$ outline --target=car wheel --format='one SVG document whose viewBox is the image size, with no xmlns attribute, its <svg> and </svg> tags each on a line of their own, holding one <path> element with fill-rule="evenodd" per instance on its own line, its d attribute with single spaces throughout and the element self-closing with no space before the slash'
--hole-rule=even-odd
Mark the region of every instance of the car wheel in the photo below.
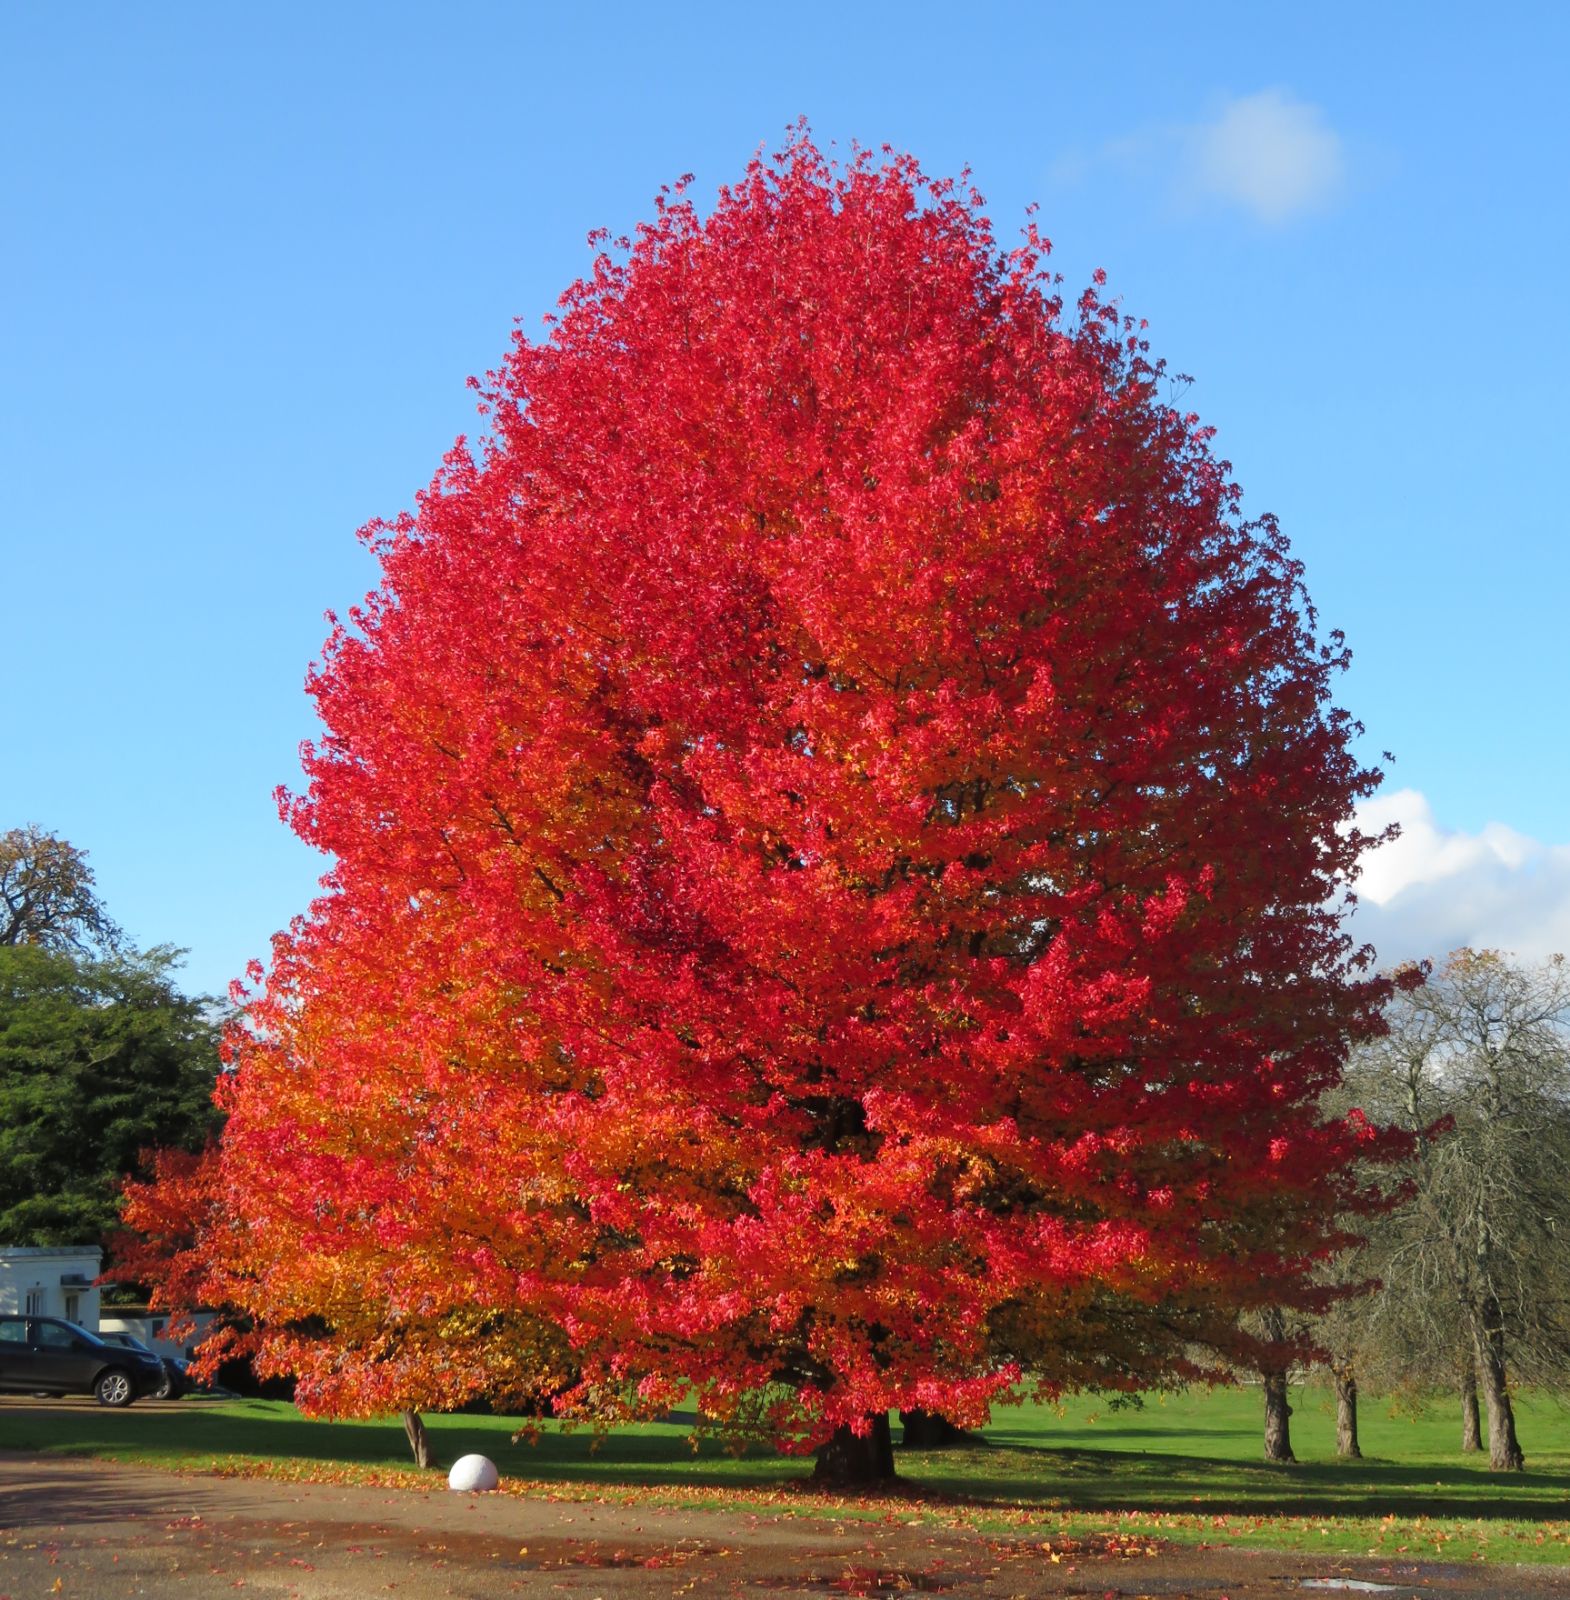
<svg viewBox="0 0 1570 1600">
<path fill-rule="evenodd" d="M 173 1378 L 166 1370 L 158 1386 L 150 1391 L 150 1397 L 159 1400 L 166 1400 L 175 1398 Z"/>
<path fill-rule="evenodd" d="M 123 1407 L 129 1405 L 135 1397 L 134 1388 L 128 1374 L 120 1369 L 110 1369 L 99 1375 L 94 1386 L 94 1395 L 100 1404 L 112 1407 Z"/>
</svg>

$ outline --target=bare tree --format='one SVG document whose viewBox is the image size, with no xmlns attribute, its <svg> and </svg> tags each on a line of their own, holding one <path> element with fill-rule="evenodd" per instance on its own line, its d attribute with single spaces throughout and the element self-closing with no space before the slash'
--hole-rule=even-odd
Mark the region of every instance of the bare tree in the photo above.
<svg viewBox="0 0 1570 1600">
<path fill-rule="evenodd" d="M 1481 1436 L 1479 1406 L 1475 1364 L 1470 1351 L 1465 1351 L 1461 1359 L 1460 1385 L 1462 1408 L 1462 1439 L 1461 1448 L 1463 1453 L 1475 1453 L 1481 1449 Z"/>
<path fill-rule="evenodd" d="M 1509 1390 L 1512 1378 L 1563 1384 L 1570 1373 L 1570 1312 L 1563 1293 L 1570 1273 L 1570 977 L 1562 956 L 1535 967 L 1515 963 L 1495 951 L 1460 950 L 1426 983 L 1399 987 L 1387 1012 L 1389 1035 L 1362 1048 L 1351 1067 L 1350 1083 L 1366 1097 L 1371 1114 L 1404 1125 L 1415 1137 L 1411 1198 L 1374 1229 L 1371 1262 L 1386 1288 L 1369 1306 L 1372 1344 L 1403 1345 L 1432 1372 L 1451 1369 L 1459 1346 L 1471 1368 L 1461 1373 L 1463 1397 L 1480 1389 L 1488 1424 L 1490 1463 L 1497 1470 L 1519 1470 L 1524 1463 Z"/>
<path fill-rule="evenodd" d="M 1337 1404 L 1337 1455 L 1349 1458 L 1362 1457 L 1358 1432 L 1359 1375 L 1365 1371 L 1365 1342 L 1366 1316 L 1362 1296 L 1336 1301 L 1320 1319 L 1314 1330 L 1316 1341 L 1324 1348 L 1324 1363 L 1332 1378 Z M 1326 1278 L 1338 1287 L 1355 1288 L 1368 1278 L 1367 1245 L 1344 1252 L 1327 1267 Z"/>
<path fill-rule="evenodd" d="M 111 953 L 120 946 L 123 936 L 96 896 L 92 869 L 87 865 L 86 853 L 56 835 L 29 824 L 0 834 L 0 946 L 33 945 L 79 953 Z"/>
</svg>

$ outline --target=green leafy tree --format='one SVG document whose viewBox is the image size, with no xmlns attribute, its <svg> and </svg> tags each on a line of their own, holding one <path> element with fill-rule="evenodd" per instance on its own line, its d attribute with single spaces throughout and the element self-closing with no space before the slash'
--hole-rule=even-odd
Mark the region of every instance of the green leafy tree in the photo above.
<svg viewBox="0 0 1570 1600">
<path fill-rule="evenodd" d="M 211 1093 L 219 1068 L 217 1048 L 218 1018 L 209 1002 L 183 994 L 172 977 L 179 953 L 170 949 L 96 957 L 35 942 L 0 946 L 0 1243 L 19 1245 L 71 1244 L 97 1239 L 118 1223 L 119 1185 L 137 1166 L 141 1152 L 152 1147 L 200 1148 L 216 1125 Z"/>
</svg>

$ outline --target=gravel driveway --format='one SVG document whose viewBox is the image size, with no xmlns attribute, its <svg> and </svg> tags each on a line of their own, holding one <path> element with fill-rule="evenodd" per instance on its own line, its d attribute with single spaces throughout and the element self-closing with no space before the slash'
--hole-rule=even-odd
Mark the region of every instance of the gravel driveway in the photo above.
<svg viewBox="0 0 1570 1600">
<path fill-rule="evenodd" d="M 1040 1543 L 930 1527 L 527 1498 L 179 1476 L 101 1462 L 0 1453 L 0 1600 L 209 1597 L 237 1590 L 263 1597 L 397 1597 L 581 1596 L 584 1600 L 756 1593 L 785 1597 L 948 1595 L 959 1600 L 1055 1595 L 1111 1600 L 1139 1596 L 1247 1600 L 1265 1596 L 1347 1595 L 1532 1597 L 1570 1594 L 1566 1569 L 1406 1564 L 1171 1546 L 1147 1556 L 1060 1551 L 1055 1563 Z"/>
</svg>

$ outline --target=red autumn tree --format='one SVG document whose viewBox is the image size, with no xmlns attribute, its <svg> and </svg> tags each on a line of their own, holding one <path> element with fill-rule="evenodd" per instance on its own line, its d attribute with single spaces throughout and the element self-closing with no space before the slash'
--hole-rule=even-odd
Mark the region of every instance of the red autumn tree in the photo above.
<svg viewBox="0 0 1570 1600">
<path fill-rule="evenodd" d="M 487 438 L 454 447 L 413 515 L 368 529 L 384 581 L 331 637 L 311 683 L 326 730 L 287 817 L 335 862 L 322 899 L 283 936 L 236 1051 L 198 1252 L 201 1284 L 255 1318 L 264 1362 L 300 1371 L 302 1403 L 335 1412 L 442 1402 L 491 1385 L 512 1350 L 511 1389 L 571 1370 L 576 1404 L 603 1416 L 659 1408 L 693 1391 L 707 1417 L 765 1428 L 841 1473 L 886 1469 L 877 1420 L 906 1405 L 974 1424 L 1016 1383 L 1133 1385 L 1183 1374 L 1190 1339 L 1222 1340 L 1243 1307 L 1317 1303 L 1309 1274 L 1360 1204 L 1351 1164 L 1376 1136 L 1315 1109 L 1380 998 L 1331 908 L 1365 845 L 1350 814 L 1374 783 L 1329 692 L 1345 652 L 1317 643 L 1298 568 L 1272 520 L 1249 522 L 1205 428 L 1170 405 L 1140 331 L 1091 288 L 1066 317 L 1037 232 L 1000 254 L 975 196 L 895 155 L 832 166 L 801 133 L 700 217 L 679 188 L 569 292 L 547 339 L 522 336 L 482 389 Z"/>
</svg>

